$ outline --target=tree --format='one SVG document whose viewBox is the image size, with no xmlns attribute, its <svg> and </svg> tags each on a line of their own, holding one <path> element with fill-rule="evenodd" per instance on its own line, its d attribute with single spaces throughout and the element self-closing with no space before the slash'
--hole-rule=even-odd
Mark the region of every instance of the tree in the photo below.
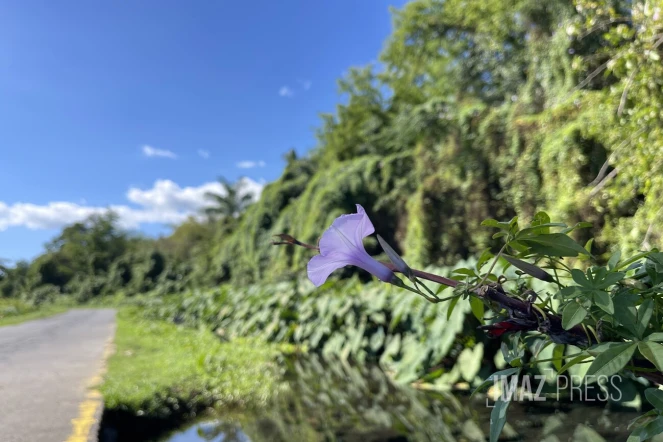
<svg viewBox="0 0 663 442">
<path fill-rule="evenodd" d="M 203 212 L 212 218 L 219 216 L 238 218 L 253 201 L 253 194 L 245 190 L 245 182 L 242 177 L 234 183 L 230 183 L 227 179 L 221 176 L 218 180 L 221 184 L 223 188 L 223 193 L 206 192 L 205 196 L 208 200 L 212 201 L 214 205 L 205 208 Z"/>
<path fill-rule="evenodd" d="M 61 234 L 47 245 L 47 250 L 55 255 L 58 262 L 73 273 L 95 274 L 100 272 L 105 273 L 113 261 L 125 252 L 129 244 L 129 239 L 127 233 L 120 230 L 117 225 L 118 215 L 112 212 L 101 214 L 96 214 L 89 217 L 85 220 L 64 228 Z"/>
</svg>

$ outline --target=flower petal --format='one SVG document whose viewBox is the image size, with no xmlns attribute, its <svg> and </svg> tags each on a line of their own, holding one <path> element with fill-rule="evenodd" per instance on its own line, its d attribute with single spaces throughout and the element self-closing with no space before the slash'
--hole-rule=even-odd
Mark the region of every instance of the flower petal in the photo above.
<svg viewBox="0 0 663 442">
<path fill-rule="evenodd" d="M 375 276 L 384 282 L 390 282 L 393 280 L 394 274 L 389 268 L 369 255 L 364 249 L 361 252 L 352 257 L 351 264 L 361 268 Z"/>
<path fill-rule="evenodd" d="M 356 249 L 364 250 L 362 239 L 374 233 L 374 227 L 362 206 L 357 204 L 357 213 L 342 215 L 335 220 L 330 228 L 324 232 L 319 242 L 320 251 L 323 256 L 334 251 L 338 251 L 343 250 L 350 253 Z"/>
<path fill-rule="evenodd" d="M 319 255 L 314 256 L 308 263 L 307 268 L 308 277 L 316 287 L 318 287 L 325 283 L 326 280 L 333 271 L 341 268 L 351 263 L 345 254 L 337 252 L 331 252 L 325 256 Z"/>
</svg>

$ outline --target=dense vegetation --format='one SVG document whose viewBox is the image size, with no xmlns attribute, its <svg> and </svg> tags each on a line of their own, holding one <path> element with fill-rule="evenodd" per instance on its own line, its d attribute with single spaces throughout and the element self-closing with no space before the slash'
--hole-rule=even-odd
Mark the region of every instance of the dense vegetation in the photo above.
<svg viewBox="0 0 663 442">
<path fill-rule="evenodd" d="M 491 245 L 490 235 L 478 226 L 484 218 L 508 219 L 515 213 L 526 220 L 541 209 L 570 224 L 580 220 L 593 222 L 593 230 L 578 235 L 595 236 L 598 252 L 618 248 L 627 253 L 644 247 L 661 246 L 663 178 L 662 130 L 663 108 L 661 49 L 663 25 L 660 1 L 585 0 L 540 2 L 535 0 L 471 2 L 460 0 L 417 0 L 394 12 L 394 31 L 380 56 L 381 65 L 351 69 L 339 83 L 343 99 L 333 114 L 323 114 L 316 148 L 304 158 L 289 152 L 282 177 L 265 187 L 261 199 L 239 217 L 237 208 L 242 208 L 241 194 L 230 192 L 233 201 L 219 201 L 219 214 L 229 210 L 228 216 L 210 216 L 206 222 L 186 221 L 168 237 L 157 241 L 129 237 L 116 229 L 111 215 L 67 227 L 38 259 L 1 272 L 0 290 L 3 296 L 21 296 L 40 302 L 67 292 L 79 300 L 122 291 L 130 294 L 158 289 L 165 294 L 189 287 L 209 287 L 224 281 L 247 282 L 290 278 L 307 260 L 306 252 L 266 247 L 272 234 L 296 231 L 301 240 L 313 242 L 337 214 L 350 212 L 358 202 L 373 216 L 378 232 L 393 232 L 387 239 L 413 263 L 450 265 Z"/>
</svg>

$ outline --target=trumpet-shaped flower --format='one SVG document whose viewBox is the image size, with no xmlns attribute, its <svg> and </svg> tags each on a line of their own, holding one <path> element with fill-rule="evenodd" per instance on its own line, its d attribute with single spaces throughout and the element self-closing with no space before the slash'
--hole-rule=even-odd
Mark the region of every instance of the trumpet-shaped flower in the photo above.
<svg viewBox="0 0 663 442">
<path fill-rule="evenodd" d="M 371 257 L 366 251 L 362 239 L 374 233 L 374 227 L 361 205 L 357 204 L 357 213 L 344 215 L 337 218 L 329 229 L 324 232 L 319 242 L 320 254 L 313 257 L 309 262 L 307 268 L 309 279 L 317 286 L 322 285 L 333 271 L 348 265 L 357 266 L 367 271 L 385 282 L 391 282 L 394 278 L 393 272 L 383 264 Z"/>
</svg>

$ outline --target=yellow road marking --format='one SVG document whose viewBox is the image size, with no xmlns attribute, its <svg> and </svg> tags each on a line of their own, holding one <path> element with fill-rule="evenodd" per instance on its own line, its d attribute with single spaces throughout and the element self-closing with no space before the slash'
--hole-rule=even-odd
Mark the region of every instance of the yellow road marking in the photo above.
<svg viewBox="0 0 663 442">
<path fill-rule="evenodd" d="M 90 378 L 87 385 L 89 389 L 85 397 L 85 400 L 80 404 L 78 417 L 71 420 L 73 428 L 71 435 L 67 438 L 65 442 L 88 442 L 92 440 L 97 440 L 91 438 L 91 432 L 98 420 L 103 406 L 103 398 L 98 388 L 103 379 L 103 374 L 105 370 L 105 362 L 109 356 L 113 351 L 112 342 L 114 333 L 114 329 L 111 337 L 106 344 L 102 359 L 102 366 L 99 372 Z"/>
</svg>

